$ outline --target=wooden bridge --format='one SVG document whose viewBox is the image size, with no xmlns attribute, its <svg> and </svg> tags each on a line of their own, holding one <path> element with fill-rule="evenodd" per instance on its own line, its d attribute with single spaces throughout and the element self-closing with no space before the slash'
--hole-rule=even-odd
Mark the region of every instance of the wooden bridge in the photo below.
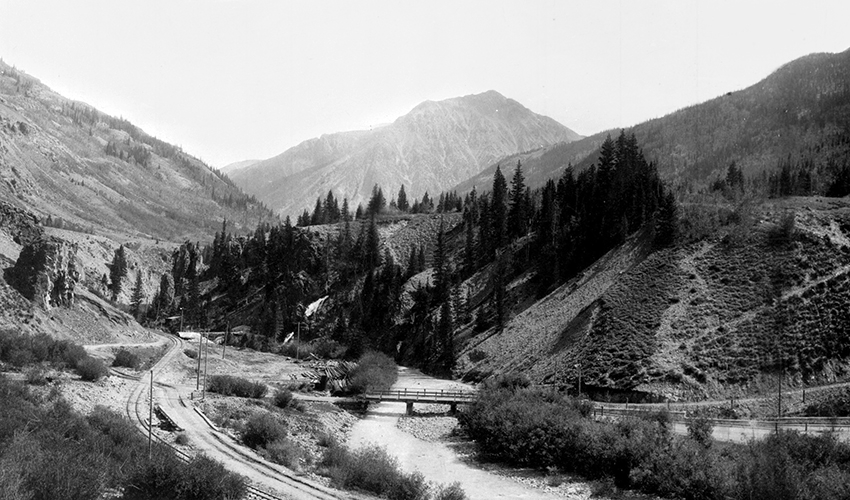
<svg viewBox="0 0 850 500">
<path fill-rule="evenodd" d="M 414 403 L 439 404 L 449 405 L 452 413 L 456 411 L 458 404 L 469 404 L 475 400 L 477 393 L 473 391 L 436 390 L 412 389 L 395 390 L 367 393 L 361 396 L 361 398 L 371 402 L 402 402 L 406 403 L 406 410 L 408 414 L 412 414 Z"/>
</svg>

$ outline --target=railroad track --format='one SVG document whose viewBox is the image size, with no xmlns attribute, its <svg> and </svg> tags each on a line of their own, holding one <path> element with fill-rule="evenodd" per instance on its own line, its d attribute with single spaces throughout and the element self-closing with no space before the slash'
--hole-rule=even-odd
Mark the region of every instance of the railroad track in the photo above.
<svg viewBox="0 0 850 500">
<path fill-rule="evenodd" d="M 249 469 L 257 471 L 281 484 L 275 486 L 289 490 L 287 495 L 283 497 L 264 491 L 254 485 L 248 485 L 246 494 L 244 498 L 254 500 L 281 500 L 292 498 L 298 499 L 347 500 L 355 497 L 307 481 L 280 467 L 253 456 L 248 451 L 240 449 L 237 445 L 227 442 L 216 433 L 209 433 L 212 438 L 205 441 L 215 447 L 215 454 L 211 454 L 212 458 L 220 458 L 224 457 L 243 465 Z M 135 380 L 139 383 L 131 393 L 126 405 L 126 415 L 137 424 L 136 428 L 146 435 L 149 430 L 148 414 L 149 408 L 144 401 L 144 394 L 149 387 L 145 376 L 135 377 L 118 370 L 113 370 L 113 374 L 123 378 Z M 168 337 L 172 347 L 151 369 L 155 374 L 171 361 L 175 355 L 182 351 L 183 341 L 177 337 Z M 156 392 L 167 392 L 164 404 L 177 404 L 185 406 L 176 388 L 166 384 L 155 384 Z M 172 449 L 181 461 L 188 462 L 191 458 L 188 454 L 176 448 L 154 433 L 153 437 L 158 442 Z"/>
</svg>

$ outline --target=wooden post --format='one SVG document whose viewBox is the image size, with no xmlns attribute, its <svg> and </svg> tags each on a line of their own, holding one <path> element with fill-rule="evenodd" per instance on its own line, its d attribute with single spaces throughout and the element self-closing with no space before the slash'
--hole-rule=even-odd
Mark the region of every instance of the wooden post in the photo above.
<svg viewBox="0 0 850 500">
<path fill-rule="evenodd" d="M 208 335 L 205 342 L 205 346 L 204 350 L 205 354 L 204 369 L 204 380 L 202 396 L 202 400 L 205 400 L 205 396 L 207 381 L 208 364 L 208 360 L 209 346 L 208 347 L 209 340 Z"/>
<path fill-rule="evenodd" d="M 149 413 L 149 419 L 148 426 L 149 428 L 148 443 L 149 461 L 152 457 L 152 424 L 153 402 L 153 369 L 150 372 L 150 390 Z"/>
<path fill-rule="evenodd" d="M 406 411 L 407 415 L 412 415 L 413 413 L 413 407 L 414 403 L 412 401 L 408 401 L 407 403 L 406 401 Z"/>
<path fill-rule="evenodd" d="M 200 390 L 200 379 L 201 369 L 202 347 L 203 335 L 199 331 L 199 339 L 197 355 L 198 357 L 197 369 L 196 382 L 196 390 Z"/>
<path fill-rule="evenodd" d="M 225 355 L 226 347 L 228 340 L 230 329 L 230 324 L 229 319 L 226 324 L 225 336 L 223 344 L 222 357 L 223 361 L 225 359 Z"/>
</svg>

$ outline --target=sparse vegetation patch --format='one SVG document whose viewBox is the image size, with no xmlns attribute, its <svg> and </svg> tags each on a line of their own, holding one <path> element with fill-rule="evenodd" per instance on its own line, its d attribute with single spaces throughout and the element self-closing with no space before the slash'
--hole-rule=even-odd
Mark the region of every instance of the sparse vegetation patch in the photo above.
<svg viewBox="0 0 850 500">
<path fill-rule="evenodd" d="M 207 389 L 212 392 L 216 392 L 225 396 L 234 396 L 259 399 L 264 397 L 267 391 L 267 387 L 264 383 L 254 382 L 238 377 L 227 375 L 216 375 L 209 378 Z"/>
</svg>

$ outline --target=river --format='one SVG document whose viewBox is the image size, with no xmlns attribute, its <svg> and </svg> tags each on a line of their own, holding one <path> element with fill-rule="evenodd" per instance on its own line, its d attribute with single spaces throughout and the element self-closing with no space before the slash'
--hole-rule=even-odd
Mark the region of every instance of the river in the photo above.
<svg viewBox="0 0 850 500">
<path fill-rule="evenodd" d="M 459 482 L 470 500 L 511 499 L 565 499 L 563 497 L 469 465 L 459 460 L 453 450 L 443 443 L 424 441 L 399 429 L 397 425 L 406 408 L 404 403 L 383 402 L 371 406 L 365 417 L 354 425 L 350 437 L 350 445 L 354 448 L 370 444 L 376 444 L 386 448 L 389 453 L 397 458 L 402 469 L 408 472 L 420 471 L 428 481 L 445 484 Z M 392 389 L 421 389 L 439 390 L 471 388 L 457 382 L 432 378 L 416 370 L 400 367 L 398 380 Z"/>
</svg>

